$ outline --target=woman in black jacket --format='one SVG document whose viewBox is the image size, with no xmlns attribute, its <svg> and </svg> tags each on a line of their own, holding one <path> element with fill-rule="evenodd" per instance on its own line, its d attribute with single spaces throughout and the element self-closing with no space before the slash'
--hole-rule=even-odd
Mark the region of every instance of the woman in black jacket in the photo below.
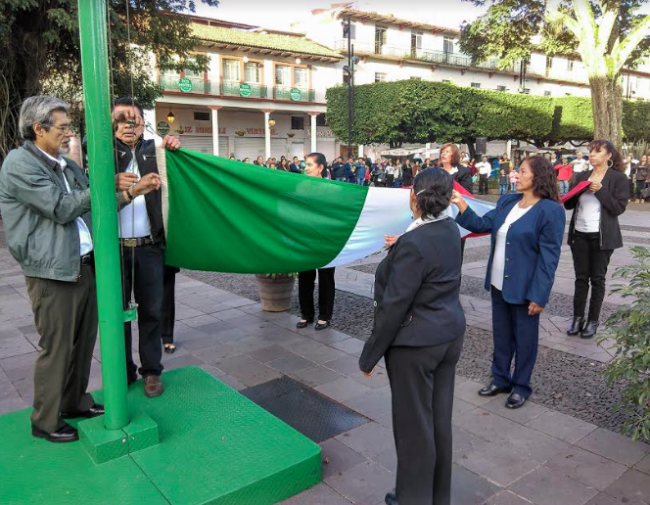
<svg viewBox="0 0 650 505">
<path fill-rule="evenodd" d="M 392 395 L 393 427 L 398 460 L 396 492 L 386 495 L 386 504 L 397 505 L 450 505 L 452 459 L 452 414 L 455 368 L 461 353 L 466 321 L 459 297 L 461 273 L 460 234 L 458 227 L 446 212 L 453 191 L 453 179 L 445 172 L 436 168 L 424 170 L 416 176 L 410 196 L 410 206 L 415 220 L 403 235 L 399 237 L 377 269 L 375 283 L 375 315 L 372 335 L 365 345 L 359 361 L 360 370 L 369 377 L 381 358 L 385 357 Z"/>
<path fill-rule="evenodd" d="M 582 338 L 590 338 L 595 335 L 599 325 L 600 313 L 605 294 L 605 284 L 608 265 L 614 250 L 623 246 L 622 235 L 617 217 L 624 212 L 630 196 L 628 179 L 623 172 L 623 160 L 611 142 L 604 140 L 594 140 L 589 145 L 589 160 L 594 169 L 577 174 L 575 181 L 576 185 L 588 179 L 591 183 L 587 189 L 564 203 L 566 209 L 575 209 L 570 224 L 568 241 L 573 255 L 575 273 L 574 318 L 567 332 L 571 336 L 580 333 Z M 587 299 L 591 283 L 591 298 L 587 320 L 584 319 Z"/>
<path fill-rule="evenodd" d="M 452 176 L 454 180 L 468 192 L 473 194 L 473 185 L 471 171 L 467 168 L 460 164 L 460 151 L 456 144 L 452 143 L 446 143 L 440 147 L 440 166 Z"/>
</svg>

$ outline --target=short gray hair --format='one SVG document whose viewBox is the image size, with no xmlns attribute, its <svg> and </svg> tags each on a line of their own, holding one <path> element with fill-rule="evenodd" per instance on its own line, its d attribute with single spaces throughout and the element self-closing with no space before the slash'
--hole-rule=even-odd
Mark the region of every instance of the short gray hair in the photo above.
<svg viewBox="0 0 650 505">
<path fill-rule="evenodd" d="M 28 140 L 35 140 L 36 136 L 33 127 L 34 123 L 39 123 L 47 130 L 54 125 L 54 121 L 53 112 L 60 111 L 68 113 L 70 107 L 69 104 L 58 98 L 47 96 L 35 96 L 26 99 L 21 106 L 19 125 L 20 133 L 23 139 Z"/>
</svg>

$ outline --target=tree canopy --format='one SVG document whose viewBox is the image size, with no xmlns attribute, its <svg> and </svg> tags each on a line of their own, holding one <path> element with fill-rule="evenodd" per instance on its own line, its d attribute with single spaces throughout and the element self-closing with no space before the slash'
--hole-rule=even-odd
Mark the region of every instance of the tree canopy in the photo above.
<svg viewBox="0 0 650 505">
<path fill-rule="evenodd" d="M 352 141 L 359 144 L 388 144 L 396 147 L 403 143 L 452 142 L 471 143 L 478 137 L 485 137 L 491 140 L 526 140 L 540 147 L 561 144 L 571 141 L 585 142 L 594 138 L 593 112 L 590 99 L 578 97 L 549 97 L 484 90 L 457 86 L 451 83 L 406 80 L 356 86 L 354 90 L 355 109 Z M 650 102 L 624 101 L 623 127 L 627 141 L 649 140 Z M 327 123 L 337 138 L 347 139 L 348 100 L 346 86 L 337 86 L 327 90 Z"/>
<path fill-rule="evenodd" d="M 535 49 L 549 54 L 576 55 L 582 59 L 591 88 L 595 137 L 608 139 L 619 145 L 621 140 L 622 102 L 620 70 L 625 66 L 633 68 L 650 54 L 650 16 L 641 14 L 638 9 L 648 0 L 466 0 L 478 5 L 489 5 L 487 12 L 471 23 L 466 24 L 461 31 L 460 48 L 479 62 L 495 56 L 503 68 L 521 60 L 525 61 Z"/>
<path fill-rule="evenodd" d="M 79 0 L 1 0 L 0 10 L 0 159 L 18 143 L 17 122 L 21 102 L 27 97 L 42 93 L 54 94 L 75 104 L 82 104 L 80 56 L 77 4 Z M 207 67 L 207 57 L 191 53 L 199 42 L 192 35 L 189 18 L 173 13 L 194 12 L 196 2 L 192 0 L 107 0 L 109 17 L 109 50 L 114 96 L 133 95 L 146 107 L 151 107 L 160 93 L 160 87 L 149 78 L 150 55 L 155 53 L 158 67 L 162 69 L 180 69 L 203 70 Z M 219 0 L 200 0 L 205 4 L 216 7 Z"/>
</svg>

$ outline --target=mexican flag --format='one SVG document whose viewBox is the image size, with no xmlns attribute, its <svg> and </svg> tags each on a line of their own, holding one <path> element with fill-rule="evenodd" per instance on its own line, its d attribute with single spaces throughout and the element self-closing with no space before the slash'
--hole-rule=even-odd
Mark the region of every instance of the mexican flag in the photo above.
<svg viewBox="0 0 650 505">
<path fill-rule="evenodd" d="M 163 207 L 167 238 L 166 261 L 169 265 L 196 270 L 238 273 L 288 273 L 348 264 L 382 250 L 385 236 L 402 234 L 413 220 L 409 206 L 409 190 L 363 186 L 274 170 L 185 149 L 163 152 L 159 149 L 158 163 L 163 183 Z M 493 204 L 471 199 L 470 204 L 480 215 L 493 208 Z M 453 205 L 449 213 L 457 211 Z"/>
</svg>

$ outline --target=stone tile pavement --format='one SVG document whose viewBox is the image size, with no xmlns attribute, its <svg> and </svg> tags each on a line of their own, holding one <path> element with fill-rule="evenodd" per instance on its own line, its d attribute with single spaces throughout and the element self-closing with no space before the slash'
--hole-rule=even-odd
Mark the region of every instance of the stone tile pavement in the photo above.
<svg viewBox="0 0 650 505">
<path fill-rule="evenodd" d="M 368 423 L 323 442 L 323 483 L 286 501 L 282 505 L 379 505 L 394 484 L 396 463 L 391 427 L 390 391 L 385 370 L 381 365 L 373 378 L 365 379 L 355 368 L 363 343 L 331 328 L 318 333 L 311 328 L 296 330 L 297 318 L 286 313 L 265 313 L 257 303 L 181 275 L 177 279 L 177 353 L 163 356 L 166 370 L 196 364 L 238 391 L 286 375 L 365 416 Z M 650 503 L 650 447 L 533 403 L 515 412 L 504 408 L 505 396 L 487 400 L 476 395 L 479 384 L 457 377 L 454 417 L 454 444 L 453 505 L 613 505 Z M 0 414 L 28 407 L 32 399 L 32 377 L 38 342 L 21 274 L 6 249 L 0 249 Z M 101 388 L 100 348 L 96 348 L 91 377 L 91 388 Z M 473 308 L 477 322 L 488 312 L 487 306 L 472 298 L 463 301 Z"/>
</svg>

